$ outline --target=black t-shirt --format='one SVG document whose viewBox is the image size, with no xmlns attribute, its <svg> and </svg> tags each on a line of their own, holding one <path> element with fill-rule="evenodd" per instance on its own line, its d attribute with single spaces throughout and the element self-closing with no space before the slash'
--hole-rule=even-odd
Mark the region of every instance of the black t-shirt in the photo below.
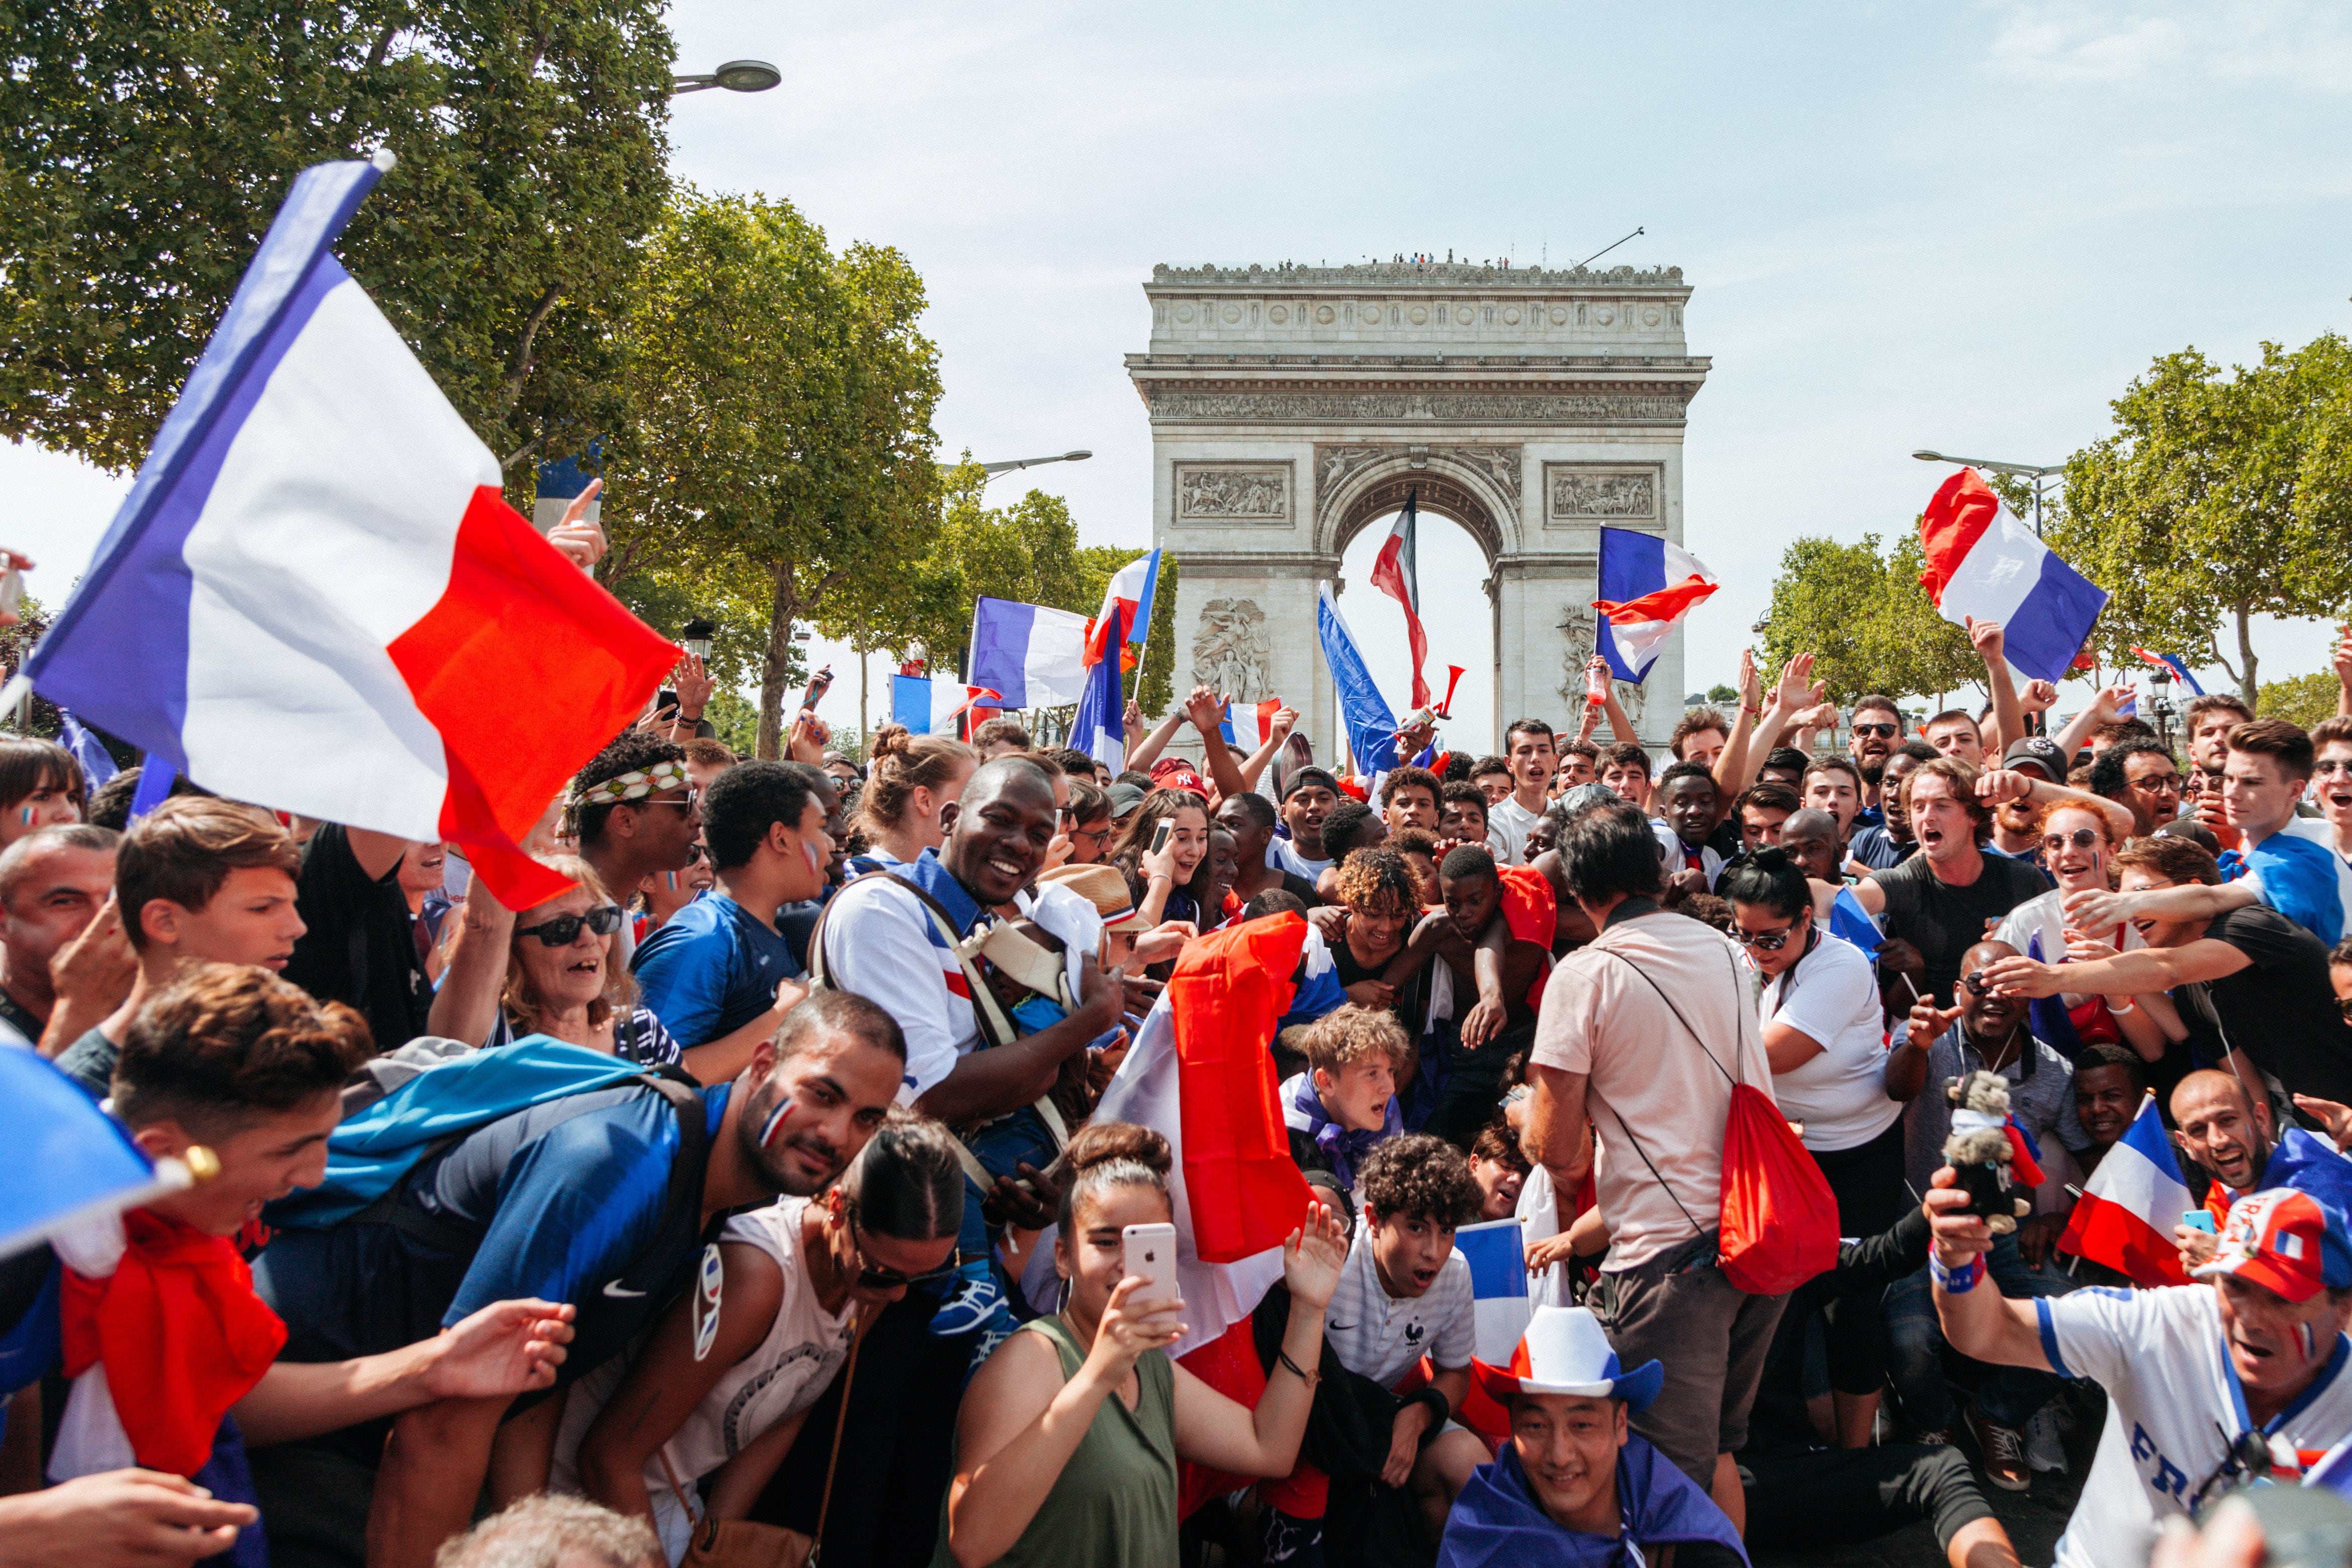
<svg viewBox="0 0 2352 1568">
<path fill-rule="evenodd" d="M 368 879 L 352 850 L 345 827 L 323 824 L 304 846 L 298 888 L 298 910 L 308 929 L 298 942 L 283 976 L 319 999 L 346 1002 L 365 1017 L 379 1051 L 390 1051 L 426 1032 L 433 991 L 416 948 L 405 897 L 399 886 L 397 863 L 377 881 Z"/>
<path fill-rule="evenodd" d="M 26 1042 L 37 1045 L 45 1027 L 44 1020 L 34 1016 L 24 1005 L 4 991 L 0 991 L 0 1017 L 25 1036 Z"/>
<path fill-rule="evenodd" d="M 1888 937 L 1907 940 L 1921 951 L 1926 963 L 1924 991 L 1949 1007 L 1964 954 L 1986 938 L 1986 921 L 1997 922 L 2018 905 L 2047 891 L 2053 883 L 2032 864 L 1981 850 L 1982 871 L 1974 883 L 1961 888 L 1941 882 L 1924 853 L 1871 876 L 1883 891 L 1885 903 L 1880 924 Z"/>
<path fill-rule="evenodd" d="M 2352 1028 L 2345 1021 L 2330 984 L 2327 948 L 2302 925 L 2265 905 L 2231 909 L 2210 922 L 2205 937 L 2231 946 L 2251 959 L 2248 967 L 2221 979 L 2177 988 L 2172 994 L 2189 1022 L 2210 1027 L 2221 1049 L 2239 1048 L 2291 1092 L 2345 1103 L 2352 1094 Z"/>
</svg>

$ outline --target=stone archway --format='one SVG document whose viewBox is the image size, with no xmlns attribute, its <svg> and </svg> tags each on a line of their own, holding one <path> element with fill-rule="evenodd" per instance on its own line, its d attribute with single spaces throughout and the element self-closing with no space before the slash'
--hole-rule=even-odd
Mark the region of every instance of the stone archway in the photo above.
<svg viewBox="0 0 2352 1568">
<path fill-rule="evenodd" d="M 1690 294 L 1677 269 L 1562 271 L 1400 264 L 1335 268 L 1156 268 L 1145 290 L 1152 309 L 1151 350 L 1126 362 L 1150 417 L 1154 444 L 1154 538 L 1180 560 L 1178 672 L 1251 699 L 1278 695 L 1297 705 L 1319 753 L 1328 755 L 1336 714 L 1312 628 L 1318 586 L 1342 588 L 1340 556 L 1350 538 L 1417 491 L 1419 507 L 1459 523 L 1485 552 L 1494 622 L 1496 730 L 1523 713 L 1559 720 L 1573 711 L 1591 643 L 1599 527 L 1607 524 L 1684 538 L 1680 485 L 1684 418 L 1711 364 L 1685 351 L 1682 314 Z M 1660 744 L 1681 709 L 1682 657 L 1677 637 L 1652 672 L 1658 708 L 1633 700 L 1643 739 Z"/>
</svg>

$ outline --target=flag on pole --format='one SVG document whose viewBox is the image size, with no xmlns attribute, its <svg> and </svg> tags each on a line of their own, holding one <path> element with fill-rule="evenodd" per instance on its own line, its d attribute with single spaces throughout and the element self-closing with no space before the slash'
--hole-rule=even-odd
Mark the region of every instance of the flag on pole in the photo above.
<svg viewBox="0 0 2352 1568">
<path fill-rule="evenodd" d="M 1391 769 L 1397 721 L 1379 692 L 1358 645 L 1325 583 L 1318 592 L 1318 626 L 1319 640 L 1335 685 L 1344 737 L 1357 770 L 1368 777 Z"/>
<path fill-rule="evenodd" d="M 915 734 L 954 735 L 956 718 L 977 701 L 994 698 L 999 695 L 989 688 L 950 680 L 894 675 L 892 681 L 892 719 Z"/>
<path fill-rule="evenodd" d="M 2148 664 L 2163 669 L 2188 687 L 2194 695 L 2204 695 L 2203 689 L 2183 660 L 2178 655 L 2155 653 L 2144 648 L 2135 647 L 2133 653 Z"/>
<path fill-rule="evenodd" d="M 2153 1094 L 2149 1094 L 2124 1135 L 2108 1152 L 2086 1183 L 2057 1248 L 2126 1274 L 2144 1288 L 2190 1283 L 2181 1268 L 2172 1231 L 2183 1213 L 2196 1207 L 2183 1181 Z"/>
<path fill-rule="evenodd" d="M 1120 568 L 1112 576 L 1095 621 L 1097 624 L 1108 622 L 1114 610 L 1122 613 L 1128 643 L 1143 643 L 1148 637 L 1160 560 L 1160 549 L 1154 548 L 1142 557 Z"/>
<path fill-rule="evenodd" d="M 1087 618 L 1074 612 L 982 596 L 976 600 L 968 680 L 998 693 L 1002 708 L 1023 709 L 1076 704 L 1085 687 Z"/>
<path fill-rule="evenodd" d="M 1412 706 L 1418 708 L 1429 706 L 1430 692 L 1423 672 L 1427 655 L 1427 640 L 1419 612 L 1416 548 L 1417 491 L 1409 491 L 1406 504 L 1377 557 L 1370 577 L 1374 585 L 1402 605 L 1412 655 Z"/>
<path fill-rule="evenodd" d="M 1238 747 L 1253 752 L 1271 739 L 1275 716 L 1283 706 L 1279 696 L 1260 701 L 1244 711 L 1244 723 L 1253 727 L 1245 737 L 1236 727 L 1234 705 L 1228 703 L 1223 706 L 1221 737 L 1229 747 Z"/>
<path fill-rule="evenodd" d="M 517 848 L 573 773 L 641 712 L 680 652 L 644 625 L 506 505 L 500 466 L 329 247 L 393 159 L 314 164 L 299 174 L 85 575 L 0 706 L 31 687 L 148 753 L 147 765 L 241 800 L 416 840 L 453 840 L 508 907 L 542 903 L 570 884 Z"/>
<path fill-rule="evenodd" d="M 1919 524 L 1927 567 L 1920 580 L 1946 621 L 1963 625 L 1969 619 L 1998 622 L 2003 628 L 2006 660 L 2028 677 L 2056 682 L 2065 677 L 2109 597 L 2049 549 L 2012 515 L 1973 468 L 1962 468 L 1939 486 Z"/>
<path fill-rule="evenodd" d="M 1124 768 L 1125 744 L 1123 692 L 1120 682 L 1120 662 L 1110 651 L 1123 645 L 1125 613 L 1115 603 L 1108 614 L 1097 624 L 1084 692 L 1077 705 L 1067 744 L 1117 772 Z"/>
<path fill-rule="evenodd" d="M 60 745 L 72 755 L 82 768 L 88 791 L 92 793 L 117 776 L 120 770 L 110 753 L 70 712 L 60 708 Z"/>
<path fill-rule="evenodd" d="M 1642 684 L 1669 633 L 1694 607 L 1715 592 L 1719 586 L 1703 562 L 1659 535 L 1638 530 L 1601 527 L 1597 587 L 1601 596 L 1591 604 L 1601 613 L 1595 650 L 1607 659 L 1617 679 Z"/>
</svg>

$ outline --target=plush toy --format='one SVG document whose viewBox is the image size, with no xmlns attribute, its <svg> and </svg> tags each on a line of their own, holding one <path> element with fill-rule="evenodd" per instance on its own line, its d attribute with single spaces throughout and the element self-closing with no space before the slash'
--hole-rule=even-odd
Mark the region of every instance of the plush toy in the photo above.
<svg viewBox="0 0 2352 1568">
<path fill-rule="evenodd" d="M 1950 1132 L 1941 1152 L 1971 1200 L 1965 1212 L 1986 1218 L 1989 1231 L 1998 1237 L 2014 1232 L 2018 1218 L 2031 1212 L 2031 1202 L 2012 1195 L 2011 1170 L 2013 1150 L 2005 1130 L 2009 1109 L 2008 1083 L 2000 1074 L 1979 1070 L 1948 1081 L 1944 1092 L 1953 1108 Z"/>
</svg>

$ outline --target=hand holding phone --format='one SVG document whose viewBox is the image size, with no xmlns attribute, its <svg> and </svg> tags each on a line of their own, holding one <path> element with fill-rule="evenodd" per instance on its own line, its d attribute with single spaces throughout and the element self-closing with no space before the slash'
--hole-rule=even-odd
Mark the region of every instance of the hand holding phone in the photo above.
<svg viewBox="0 0 2352 1568">
<path fill-rule="evenodd" d="M 1172 1223 L 1129 1225 L 1122 1229 L 1122 1266 L 1124 1276 L 1140 1278 L 1150 1282 L 1134 1290 L 1129 1301 L 1146 1303 L 1164 1301 L 1181 1305 L 1176 1276 L 1176 1235 Z M 1162 1327 L 1174 1325 L 1178 1313 L 1172 1309 L 1141 1318 L 1139 1322 Z"/>
<path fill-rule="evenodd" d="M 1164 818 L 1156 825 L 1150 845 L 1150 852 L 1156 855 L 1165 851 L 1172 832 L 1172 818 Z"/>
</svg>

